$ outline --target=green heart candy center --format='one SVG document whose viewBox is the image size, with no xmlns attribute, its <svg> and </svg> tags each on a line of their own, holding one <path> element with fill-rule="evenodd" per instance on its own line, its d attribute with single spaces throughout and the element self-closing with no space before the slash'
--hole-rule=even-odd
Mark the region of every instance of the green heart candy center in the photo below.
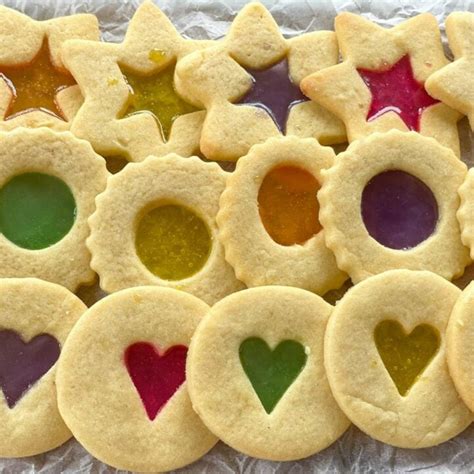
<svg viewBox="0 0 474 474">
<path fill-rule="evenodd" d="M 279 343 L 273 351 L 264 340 L 256 337 L 252 337 L 247 339 L 241 343 L 239 350 L 240 359 L 242 366 L 265 410 L 268 414 L 272 412 L 278 402 L 303 369 L 306 363 L 307 357 L 303 345 L 293 340 L 285 340 Z"/>
<path fill-rule="evenodd" d="M 387 370 L 401 395 L 406 396 L 409 390 L 429 364 L 439 349 L 440 343 L 440 337 L 438 331 L 428 324 L 422 324 L 415 327 L 410 334 L 406 334 L 403 328 L 399 322 L 392 320 L 387 320 L 379 323 L 375 328 L 374 337 L 377 349 L 382 360 Z"/>
</svg>

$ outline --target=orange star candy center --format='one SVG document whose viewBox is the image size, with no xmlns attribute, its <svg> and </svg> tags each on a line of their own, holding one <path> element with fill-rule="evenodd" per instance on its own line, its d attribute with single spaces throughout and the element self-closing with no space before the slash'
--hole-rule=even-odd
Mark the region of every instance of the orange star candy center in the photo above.
<svg viewBox="0 0 474 474">
<path fill-rule="evenodd" d="M 56 101 L 56 96 L 59 91 L 64 88 L 75 84 L 73 77 L 65 72 L 58 69 L 52 63 L 47 39 L 45 39 L 41 48 L 37 54 L 30 63 L 12 66 L 6 65 L 0 65 L 0 78 L 4 80 L 12 93 L 12 99 L 6 113 L 5 118 L 10 118 L 26 111 L 40 109 L 58 116 L 59 117 L 64 117 Z"/>
</svg>

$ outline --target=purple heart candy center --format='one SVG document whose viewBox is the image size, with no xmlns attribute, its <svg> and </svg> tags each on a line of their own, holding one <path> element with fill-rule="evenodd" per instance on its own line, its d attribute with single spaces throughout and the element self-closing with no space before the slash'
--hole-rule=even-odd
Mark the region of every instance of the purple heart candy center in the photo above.
<svg viewBox="0 0 474 474">
<path fill-rule="evenodd" d="M 17 403 L 34 384 L 44 375 L 45 375 L 58 359 L 60 354 L 60 344 L 54 337 L 48 334 L 41 334 L 36 336 L 28 342 L 24 342 L 20 335 L 16 332 L 12 330 L 0 330 L 0 387 L 2 390 L 9 408 L 13 408 Z"/>
</svg>

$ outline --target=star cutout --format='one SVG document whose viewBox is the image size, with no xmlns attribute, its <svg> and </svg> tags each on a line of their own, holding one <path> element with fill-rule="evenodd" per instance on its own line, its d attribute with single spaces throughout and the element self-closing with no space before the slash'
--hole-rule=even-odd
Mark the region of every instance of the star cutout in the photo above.
<svg viewBox="0 0 474 474">
<path fill-rule="evenodd" d="M 127 81 L 132 90 L 129 106 L 125 115 L 146 111 L 150 112 L 154 115 L 161 127 L 165 139 L 168 139 L 173 122 L 180 116 L 197 111 L 198 109 L 184 101 L 177 93 L 174 86 L 174 77 L 175 63 L 171 63 L 169 66 L 155 74 L 151 75 L 142 75 L 122 70 Z"/>
<path fill-rule="evenodd" d="M 426 108 L 439 102 L 439 101 L 431 97 L 426 91 L 423 84 L 419 82 L 415 79 L 411 65 L 409 56 L 406 55 L 388 69 L 378 71 L 363 69 L 356 69 L 369 89 L 372 95 L 370 107 L 367 116 L 367 121 L 373 120 L 390 111 L 397 113 L 410 130 L 419 131 L 420 127 L 420 116 Z"/>
<path fill-rule="evenodd" d="M 284 59 L 270 67 L 262 70 L 250 69 L 245 69 L 253 78 L 253 86 L 239 102 L 239 104 L 247 104 L 264 109 L 271 117 L 282 133 L 286 129 L 286 122 L 291 108 L 296 104 L 309 100 L 303 94 L 298 86 L 293 83 L 289 75 L 288 59 Z"/>
<path fill-rule="evenodd" d="M 59 91 L 65 88 L 75 84 L 74 78 L 68 74 L 57 69 L 52 64 L 47 40 L 44 40 L 43 45 L 33 60 L 28 64 L 17 66 L 0 66 L 0 78 L 4 80 L 11 91 L 13 96 L 7 111 L 6 118 L 11 118 L 26 111 L 39 109 L 63 118 L 63 114 L 57 104 L 56 100 L 56 96 Z"/>
</svg>

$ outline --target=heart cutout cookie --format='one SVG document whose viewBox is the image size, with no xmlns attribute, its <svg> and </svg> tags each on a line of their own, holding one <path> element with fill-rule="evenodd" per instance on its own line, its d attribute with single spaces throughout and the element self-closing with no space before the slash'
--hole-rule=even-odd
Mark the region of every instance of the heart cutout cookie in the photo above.
<svg viewBox="0 0 474 474">
<path fill-rule="evenodd" d="M 242 342 L 239 349 L 239 355 L 242 366 L 265 410 L 269 414 L 272 412 L 278 402 L 303 369 L 306 363 L 307 357 L 303 345 L 296 341 L 291 340 L 287 340 L 280 342 L 273 351 L 265 341 L 259 338 L 253 337 Z"/>
<path fill-rule="evenodd" d="M 27 392 L 42 376 L 46 374 L 59 358 L 60 352 L 60 344 L 54 337 L 48 334 L 41 334 L 36 336 L 28 342 L 24 342 L 20 335 L 16 332 L 12 330 L 0 330 L 0 387 L 2 390 L 9 408 L 12 409 Z"/>
<path fill-rule="evenodd" d="M 374 336 L 377 349 L 385 367 L 401 395 L 406 396 L 411 388 L 429 364 L 439 349 L 440 343 L 440 337 L 438 331 L 428 324 L 422 324 L 417 326 L 407 335 L 402 326 L 399 322 L 392 320 L 387 320 L 379 323 L 375 329 Z"/>
<path fill-rule="evenodd" d="M 163 407 L 185 381 L 185 371 L 187 351 L 187 347 L 180 345 L 169 347 L 162 355 L 155 346 L 147 342 L 138 342 L 129 346 L 125 352 L 125 364 L 131 379 L 142 401 L 148 416 L 151 421 L 155 419 L 157 415 Z"/>
</svg>

